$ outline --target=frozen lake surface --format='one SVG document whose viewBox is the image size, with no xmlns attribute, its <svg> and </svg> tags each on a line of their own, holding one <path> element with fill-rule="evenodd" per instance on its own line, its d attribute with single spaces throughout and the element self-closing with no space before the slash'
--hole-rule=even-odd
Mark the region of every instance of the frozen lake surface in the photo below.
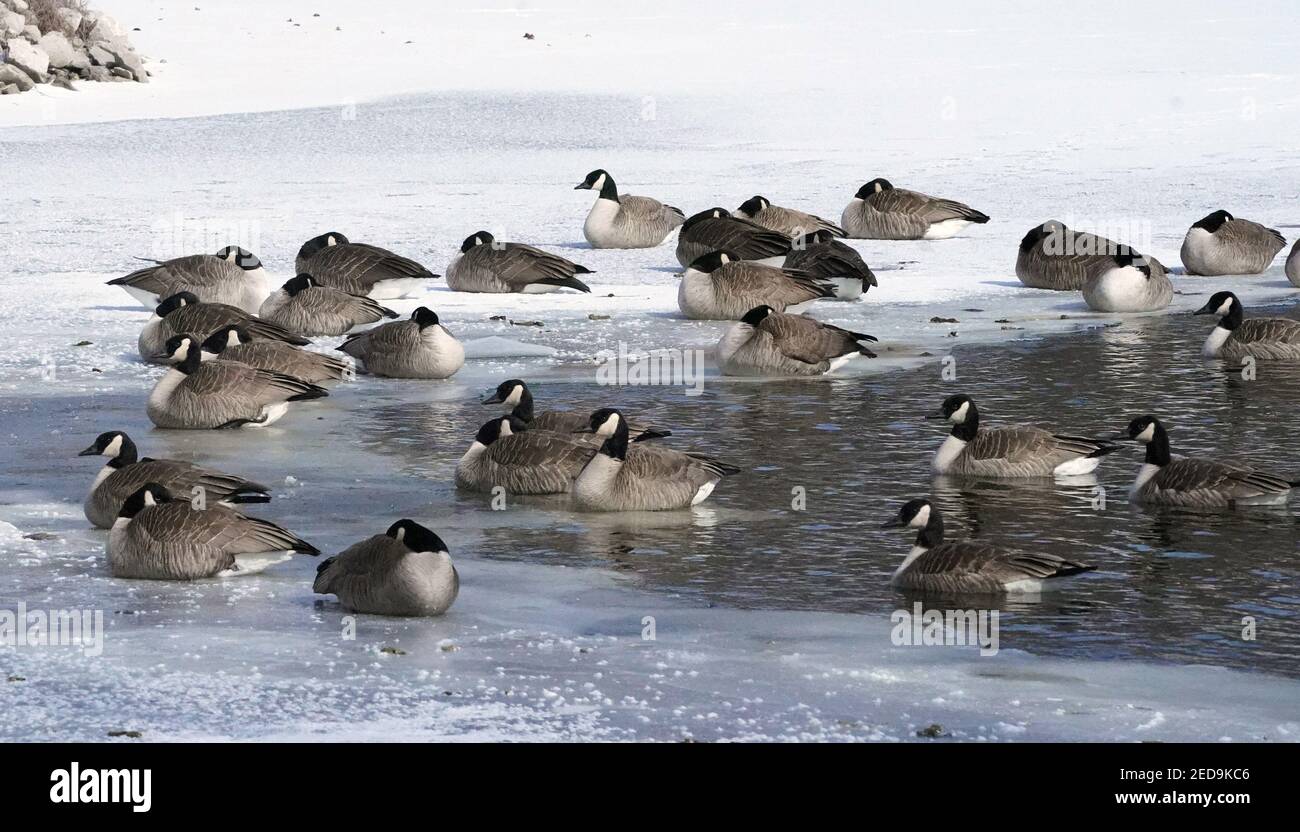
<svg viewBox="0 0 1300 832">
<path fill-rule="evenodd" d="M 1062 32 L 1054 71 L 1027 75 L 1025 65 L 1051 58 L 1006 3 L 990 25 L 1031 53 L 990 62 L 986 32 L 902 30 L 872 44 L 886 56 L 922 40 L 975 69 L 939 80 L 929 69 L 862 97 L 834 81 L 762 95 L 683 94 L 680 81 L 635 94 L 451 92 L 286 112 L 0 129 L 8 208 L 0 217 L 0 285 L 7 325 L 1 363 L 0 608 L 102 608 L 108 628 L 103 654 L 0 646 L 0 671 L 11 699 L 0 722 L 0 739 L 103 739 L 110 730 L 141 730 L 146 739 L 908 739 L 933 722 L 964 739 L 1295 740 L 1300 734 L 1296 517 L 1289 511 L 1202 516 L 1132 509 L 1122 498 L 1140 457 L 1135 450 L 1109 457 L 1094 482 L 1014 484 L 932 481 L 927 463 L 943 432 L 920 418 L 952 391 L 973 394 L 990 423 L 1028 422 L 1108 436 L 1145 411 L 1168 419 L 1177 451 L 1206 456 L 1216 449 L 1294 477 L 1300 465 L 1288 428 L 1300 377 L 1274 367 L 1247 383 L 1196 357 L 1209 320 L 1184 316 L 1223 282 L 1178 276 L 1171 314 L 1124 320 L 1089 314 L 1078 296 L 1023 289 L 1014 276 L 1015 245 L 1029 227 L 1050 217 L 1127 240 L 1173 266 L 1186 226 L 1220 206 L 1295 235 L 1295 51 L 1265 18 L 1202 26 L 1123 65 L 1108 60 L 1123 39 Z M 159 370 L 137 362 L 134 341 L 148 313 L 104 281 L 136 268 L 138 260 L 217 248 L 237 235 L 285 280 L 300 242 L 328 229 L 387 246 L 442 272 L 463 239 L 477 229 L 551 249 L 595 269 L 592 296 L 475 296 L 432 290 L 396 308 L 431 305 L 458 337 L 543 345 L 555 356 L 476 358 L 447 383 L 357 380 L 260 433 L 151 431 L 142 404 Z M 592 194 L 571 189 L 593 167 L 610 169 L 624 191 L 653 195 L 689 211 L 738 205 L 754 193 L 835 219 L 855 188 L 874 176 L 971 203 L 994 221 L 943 243 L 855 241 L 882 283 L 862 304 L 819 304 L 815 316 L 879 336 L 881 358 L 840 379 L 803 382 L 722 381 L 711 367 L 698 398 L 677 387 L 596 387 L 593 357 L 603 349 L 711 349 L 726 325 L 678 319 L 673 244 L 642 251 L 590 251 L 580 233 Z M 126 429 L 147 455 L 188 458 L 275 485 L 273 503 L 256 510 L 332 553 L 409 515 L 446 538 L 464 581 L 459 602 L 444 619 L 404 621 L 359 616 L 355 641 L 343 638 L 344 612 L 309 592 L 315 561 L 303 557 L 241 582 L 176 585 L 112 580 L 104 567 L 104 533 L 88 530 L 79 504 L 98 464 L 74 454 L 105 429 Z M 538 499 L 497 511 L 451 488 L 452 467 L 489 411 L 476 402 L 485 390 L 514 375 L 534 383 L 539 408 L 618 405 L 674 430 L 673 447 L 706 450 L 746 469 L 697 510 L 649 516 L 585 517 Z M 951 534 L 1052 551 L 1099 567 L 1041 602 L 1003 605 L 1001 652 L 892 646 L 889 615 L 913 600 L 886 587 L 908 538 L 877 529 L 903 499 L 930 494 L 947 515 Z M 1229 280 L 1249 307 L 1288 315 L 1295 295 L 1278 262 L 1263 276 Z M 1229 45 L 1214 67 L 1168 62 L 1214 44 Z M 956 357 L 957 381 L 940 379 L 940 358 Z M 1239 638 L 1244 615 L 1257 621 L 1256 641 Z M 807 490 L 807 510 L 790 509 L 794 486 Z M 1092 508 L 1096 486 L 1107 488 L 1106 510 Z M 1119 120 L 1113 97 L 1132 102 Z"/>
</svg>

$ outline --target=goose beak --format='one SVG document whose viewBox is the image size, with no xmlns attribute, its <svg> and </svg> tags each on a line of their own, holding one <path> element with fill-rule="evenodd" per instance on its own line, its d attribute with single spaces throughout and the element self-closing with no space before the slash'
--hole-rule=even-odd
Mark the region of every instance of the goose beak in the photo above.
<svg viewBox="0 0 1300 832">
<path fill-rule="evenodd" d="M 1131 441 L 1131 437 L 1129 437 L 1127 433 L 1120 433 L 1107 437 L 1103 437 L 1104 441 L 1119 442 Z"/>
<path fill-rule="evenodd" d="M 584 183 L 579 183 L 578 185 L 574 186 L 574 190 L 579 190 L 588 189 L 588 186 Z"/>
<path fill-rule="evenodd" d="M 900 517 L 894 517 L 880 526 L 881 529 L 901 528 L 905 525 Z"/>
<path fill-rule="evenodd" d="M 941 411 L 932 413 L 925 415 L 924 418 L 926 420 L 946 420 L 948 417 Z"/>
<path fill-rule="evenodd" d="M 499 393 L 494 393 L 480 401 L 482 405 L 503 403 L 504 400 Z"/>
<path fill-rule="evenodd" d="M 1206 305 L 1192 313 L 1194 315 L 1201 315 L 1212 314 L 1217 310 L 1208 303 Z"/>
<path fill-rule="evenodd" d="M 96 447 L 92 446 L 85 449 L 77 454 L 79 456 L 93 456 L 99 454 L 99 451 Z"/>
</svg>

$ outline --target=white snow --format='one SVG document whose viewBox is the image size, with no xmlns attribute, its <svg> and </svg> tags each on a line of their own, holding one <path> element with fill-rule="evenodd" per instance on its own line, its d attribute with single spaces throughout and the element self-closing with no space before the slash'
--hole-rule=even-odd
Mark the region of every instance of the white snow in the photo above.
<svg viewBox="0 0 1300 832">
<path fill-rule="evenodd" d="M 903 740 L 935 721 L 959 739 L 1294 739 L 1296 681 L 1211 668 L 1042 660 L 1006 647 L 994 659 L 956 650 L 889 647 L 887 617 L 708 609 L 637 588 L 617 573 L 461 558 L 462 598 L 444 620 L 406 622 L 360 617 L 356 642 L 340 639 L 342 612 L 315 604 L 305 558 L 236 585 L 164 585 L 108 579 L 99 534 L 85 530 L 78 500 L 94 471 L 64 459 L 145 396 L 159 370 L 136 362 L 135 337 L 149 313 L 103 281 L 135 268 L 137 256 L 177 256 L 248 235 L 276 281 L 289 278 L 297 245 L 326 229 L 390 247 L 442 272 L 466 235 L 482 227 L 590 265 L 592 293 L 512 296 L 455 294 L 440 285 L 393 308 L 433 307 L 473 359 L 451 381 L 417 388 L 428 402 L 468 400 L 510 375 L 582 374 L 602 349 L 712 348 L 726 325 L 678 318 L 673 243 L 641 251 L 592 251 L 578 240 L 594 194 L 571 190 L 591 168 L 607 167 L 625 191 L 656 196 L 691 212 L 715 205 L 733 208 L 754 194 L 834 219 L 859 185 L 873 177 L 971 203 L 994 218 L 943 242 L 855 242 L 881 281 L 861 303 L 816 303 L 812 315 L 880 337 L 880 360 L 854 362 L 856 373 L 941 357 L 954 346 L 1118 321 L 1088 312 L 1079 295 L 1023 289 L 1013 275 L 1016 245 L 1028 227 L 1050 217 L 1132 243 L 1173 267 L 1187 225 L 1218 207 L 1296 235 L 1293 141 L 1300 132 L 1300 35 L 1291 5 L 1280 0 L 1230 12 L 1217 2 L 1097 3 L 1065 23 L 1036 4 L 1013 2 L 803 6 L 794 14 L 787 3 L 603 3 L 596 7 L 518 9 L 496 2 L 478 10 L 402 0 L 359 6 L 334 0 L 192 4 L 113 0 L 110 6 L 155 71 L 151 84 L 99 84 L 0 98 L 0 148 L 6 182 L 0 286 L 6 323 L 0 390 L 9 442 L 66 477 L 56 489 L 4 488 L 0 525 L 0 604 L 91 605 L 110 611 L 105 653 L 92 668 L 73 651 L 0 649 L 14 693 L 0 721 L 0 739 L 102 739 L 109 729 L 142 729 L 148 739 L 832 739 Z M 392 504 L 368 493 L 376 472 L 346 469 L 363 457 L 327 433 L 341 409 L 390 404 L 367 379 L 315 406 L 324 421 L 286 419 L 260 447 L 288 486 L 265 516 L 311 528 L 330 552 L 373 532 L 373 517 L 349 517 L 319 495 L 324 486 L 386 518 Z M 477 504 L 452 503 L 444 471 L 421 471 L 398 444 L 388 459 L 415 484 L 455 554 L 511 539 Z M 1175 278 L 1174 315 L 1200 306 L 1209 293 L 1228 284 L 1248 305 L 1295 298 L 1278 262 L 1260 278 Z M 161 438 L 147 439 L 238 471 L 244 436 Z M 432 420 L 416 422 L 411 434 L 456 443 Z M 641 641 L 643 616 L 656 616 L 657 641 Z M 17 530 L 54 532 L 56 541 L 23 540 Z M 507 528 L 537 521 L 513 512 Z M 596 540 L 618 536 L 595 522 Z M 708 503 L 690 522 L 708 524 Z"/>
</svg>

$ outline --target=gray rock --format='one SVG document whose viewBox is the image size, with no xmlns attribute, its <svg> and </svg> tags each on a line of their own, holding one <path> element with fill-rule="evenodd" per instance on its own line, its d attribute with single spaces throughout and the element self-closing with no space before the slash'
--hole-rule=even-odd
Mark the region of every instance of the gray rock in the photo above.
<svg viewBox="0 0 1300 832">
<path fill-rule="evenodd" d="M 129 48 L 120 43 L 114 43 L 107 47 L 112 53 L 116 59 L 115 65 L 124 67 L 130 71 L 135 79 L 146 84 L 148 78 L 144 64 L 139 55 Z"/>
<path fill-rule="evenodd" d="M 23 70 L 36 82 L 43 83 L 49 67 L 49 57 L 43 50 L 36 46 L 20 40 L 9 40 L 9 46 L 8 63 L 12 64 Z"/>
<path fill-rule="evenodd" d="M 8 95 L 23 92 L 20 88 L 12 84 L 0 86 L 0 95 Z"/>
<path fill-rule="evenodd" d="M 97 43 L 90 47 L 88 51 L 88 55 L 92 63 L 97 66 L 106 67 L 111 66 L 115 61 L 114 55 L 103 44 Z"/>
<path fill-rule="evenodd" d="M 7 10 L 0 10 L 0 34 L 9 37 L 21 35 L 26 25 L 25 19 L 23 15 L 13 11 Z"/>
<path fill-rule="evenodd" d="M 86 71 L 88 78 L 93 81 L 100 82 L 106 82 L 112 80 L 112 76 L 110 72 L 106 67 L 97 65 L 88 67 Z"/>
<path fill-rule="evenodd" d="M 26 73 L 14 66 L 8 64 L 0 65 L 0 84 L 17 86 L 21 92 L 29 90 L 34 86 L 34 82 Z"/>
<path fill-rule="evenodd" d="M 48 32 L 42 36 L 37 46 L 47 54 L 49 66 L 59 68 L 73 65 L 75 51 L 65 35 L 60 32 Z"/>
<path fill-rule="evenodd" d="M 97 17 L 89 35 L 91 41 L 108 41 L 112 42 L 123 41 L 126 36 L 126 31 L 111 16 L 101 13 Z"/>
<path fill-rule="evenodd" d="M 25 15 L 30 9 L 29 3 L 25 0 L 7 0 L 7 4 L 15 11 Z"/>
<path fill-rule="evenodd" d="M 134 76 L 130 70 L 121 66 L 112 66 L 110 72 L 117 78 L 128 80 L 135 80 Z"/>
<path fill-rule="evenodd" d="M 30 24 L 24 27 L 22 34 L 22 36 L 30 42 L 34 44 L 38 41 L 41 35 L 39 28 L 36 25 Z"/>
<path fill-rule="evenodd" d="M 52 85 L 58 87 L 73 91 L 77 90 L 70 79 L 65 76 L 60 75 L 52 80 Z"/>
</svg>

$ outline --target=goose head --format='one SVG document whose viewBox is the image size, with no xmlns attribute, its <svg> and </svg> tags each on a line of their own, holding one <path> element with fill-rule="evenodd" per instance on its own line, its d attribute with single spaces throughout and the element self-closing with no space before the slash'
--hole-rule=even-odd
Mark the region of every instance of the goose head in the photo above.
<svg viewBox="0 0 1300 832">
<path fill-rule="evenodd" d="M 751 218 L 757 215 L 761 211 L 770 207 L 770 201 L 759 195 L 755 195 L 740 205 L 736 213 L 744 215 Z"/>
<path fill-rule="evenodd" d="M 1158 418 L 1151 415 L 1145 415 L 1133 419 L 1129 424 L 1126 438 L 1143 444 L 1147 447 L 1145 461 L 1149 464 L 1160 466 L 1168 464 L 1171 458 L 1168 436 L 1165 428 Z"/>
<path fill-rule="evenodd" d="M 219 329 L 207 337 L 201 344 L 201 349 L 203 353 L 214 356 L 219 355 L 228 348 L 252 342 L 254 340 L 247 330 L 238 325 L 230 324 Z"/>
<path fill-rule="evenodd" d="M 448 551 L 447 546 L 438 535 L 415 521 L 408 519 L 402 519 L 392 524 L 384 534 L 390 538 L 402 544 L 412 552 L 423 552 L 444 553 Z"/>
<path fill-rule="evenodd" d="M 1116 268 L 1132 268 L 1140 272 L 1148 279 L 1152 277 L 1152 270 L 1148 258 L 1126 246 L 1121 246 L 1119 251 L 1112 255 L 1112 260 Z"/>
<path fill-rule="evenodd" d="M 300 248 L 297 256 L 301 259 L 308 259 L 320 251 L 331 246 L 349 244 L 348 238 L 339 232 L 328 232 L 317 236 L 305 242 Z"/>
<path fill-rule="evenodd" d="M 482 400 L 481 404 L 502 404 L 509 408 L 516 407 L 526 400 L 531 402 L 531 394 L 525 382 L 519 379 L 510 379 L 499 384 L 493 393 Z"/>
<path fill-rule="evenodd" d="M 682 231 L 686 231 L 698 224 L 708 220 L 726 218 L 731 216 L 730 212 L 721 207 L 713 207 L 693 215 L 684 222 L 682 226 Z"/>
<path fill-rule="evenodd" d="M 895 188 L 889 181 L 883 178 L 875 178 L 866 183 L 856 192 L 855 197 L 859 199 L 866 199 L 875 194 Z"/>
<path fill-rule="evenodd" d="M 1056 220 L 1049 220 L 1030 229 L 1022 239 L 1019 248 L 1021 252 L 1028 252 L 1048 238 L 1063 236 L 1067 229 L 1064 223 Z M 1060 246 L 1057 251 L 1064 251 L 1064 246 Z"/>
<path fill-rule="evenodd" d="M 129 521 L 145 509 L 170 501 L 171 497 L 163 485 L 154 482 L 149 482 L 130 495 L 124 502 L 119 512 L 118 517 L 119 522 L 124 520 Z"/>
<path fill-rule="evenodd" d="M 155 314 L 160 318 L 165 317 L 172 312 L 184 306 L 198 304 L 200 301 L 196 295 L 187 291 L 183 291 L 172 295 L 161 301 L 155 310 Z"/>
<path fill-rule="evenodd" d="M 460 248 L 462 254 L 466 253 L 478 246 L 485 245 L 491 246 L 494 242 L 495 238 L 493 234 L 485 230 L 481 230 L 471 235 L 464 240 Z"/>
<path fill-rule="evenodd" d="M 215 256 L 229 262 L 233 262 L 245 271 L 252 272 L 262 268 L 262 264 L 259 258 L 251 252 L 239 246 L 226 246 L 216 252 Z"/>
<path fill-rule="evenodd" d="M 411 318 L 419 327 L 421 331 L 431 326 L 439 325 L 439 316 L 429 308 L 422 306 L 413 311 Z"/>
<path fill-rule="evenodd" d="M 201 347 L 194 335 L 183 333 L 172 337 L 167 341 L 163 351 L 156 357 L 163 362 L 171 364 L 175 368 L 187 374 L 194 371 L 198 366 L 201 360 Z"/>
<path fill-rule="evenodd" d="M 929 500 L 919 498 L 906 501 L 896 516 L 882 524 L 881 529 L 900 528 L 914 529 L 918 531 L 916 545 L 923 548 L 932 548 L 943 541 L 943 525 L 941 513 Z"/>
<path fill-rule="evenodd" d="M 705 274 L 709 274 L 734 261 L 740 261 L 738 257 L 728 251 L 714 251 L 701 256 L 692 261 L 688 269 Z"/>
<path fill-rule="evenodd" d="M 1191 228 L 1198 228 L 1206 231 L 1212 234 L 1216 232 L 1226 223 L 1235 219 L 1233 215 L 1227 211 L 1221 209 L 1215 211 L 1193 224 Z"/>
<path fill-rule="evenodd" d="M 760 305 L 749 310 L 741 319 L 741 323 L 745 324 L 751 327 L 757 327 L 770 315 L 776 313 L 772 307 L 765 305 Z"/>
<path fill-rule="evenodd" d="M 929 420 L 944 420 L 956 425 L 961 425 L 978 418 L 978 413 L 973 399 L 966 394 L 956 394 L 945 398 L 937 412 L 926 416 Z"/>
<path fill-rule="evenodd" d="M 1244 313 L 1244 309 L 1236 295 L 1229 291 L 1220 291 L 1211 296 L 1205 305 L 1192 314 L 1197 315 L 1217 315 L 1221 317 L 1220 325 L 1230 330 L 1240 323 Z"/>
<path fill-rule="evenodd" d="M 305 289 L 320 285 L 308 274 L 302 273 L 287 281 L 282 285 L 281 290 L 290 297 L 293 297 Z"/>
<path fill-rule="evenodd" d="M 110 457 L 110 465 L 120 466 L 130 464 L 136 461 L 136 447 L 128 435 L 121 431 L 110 431 L 100 434 L 90 446 L 79 452 L 78 456 L 93 456 L 98 455 Z"/>
</svg>

